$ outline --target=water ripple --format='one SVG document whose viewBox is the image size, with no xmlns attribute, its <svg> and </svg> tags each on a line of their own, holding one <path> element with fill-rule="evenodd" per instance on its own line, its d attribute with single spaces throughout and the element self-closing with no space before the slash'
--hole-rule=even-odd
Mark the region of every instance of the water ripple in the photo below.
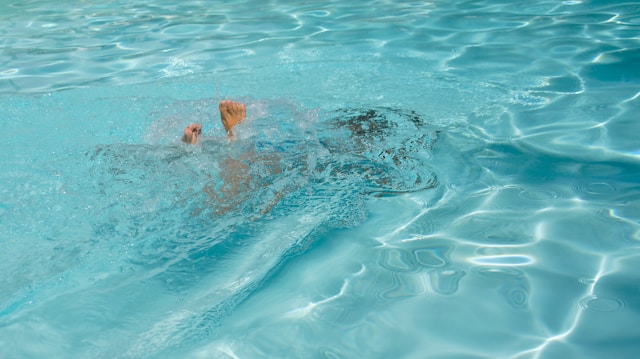
<svg viewBox="0 0 640 359">
<path fill-rule="evenodd" d="M 606 182 L 593 182 L 589 183 L 583 184 L 576 186 L 575 191 L 576 193 L 589 196 L 605 196 L 610 195 L 616 191 L 615 186 Z"/>
<path fill-rule="evenodd" d="M 626 306 L 622 300 L 615 298 L 611 298 L 599 297 L 594 295 L 590 295 L 583 298 L 579 300 L 579 304 L 580 308 L 597 312 L 611 312 L 623 309 Z"/>
<path fill-rule="evenodd" d="M 458 291 L 461 279 L 465 276 L 466 272 L 458 268 L 449 267 L 435 270 L 429 272 L 430 283 L 433 290 L 440 294 L 447 295 L 451 295 Z"/>
<path fill-rule="evenodd" d="M 363 4 L 344 4 L 336 1 L 320 4 L 278 5 L 245 1 L 232 5 L 207 6 L 199 2 L 187 1 L 177 4 L 117 0 L 111 4 L 119 11 L 100 3 L 87 3 L 80 7 L 75 4 L 39 2 L 12 2 L 0 17 L 0 32 L 3 36 L 0 55 L 6 68 L 33 71 L 22 78 L 0 69 L 9 82 L 0 91 L 43 92 L 95 83 L 137 83 L 156 80 L 163 75 L 158 68 L 167 54 L 190 61 L 201 61 L 206 72 L 236 67 L 253 68 L 278 62 L 277 51 L 287 47 L 305 62 L 308 53 L 325 60 L 365 61 L 372 58 L 422 58 L 430 70 L 443 69 L 453 73 L 485 76 L 495 83 L 512 83 L 514 73 L 521 78 L 542 75 L 552 82 L 545 91 L 564 94 L 579 92 L 581 81 L 594 79 L 600 81 L 632 81 L 638 77 L 634 67 L 637 54 L 637 33 L 633 27 L 639 23 L 632 4 L 580 6 L 578 2 L 546 3 L 515 8 L 512 4 L 452 4 L 384 2 L 375 9 Z M 541 106 L 548 102 L 545 96 L 522 92 L 513 97 L 515 102 L 528 106 Z M 69 62 L 75 70 L 69 73 L 50 73 L 40 67 L 42 63 L 55 61 Z M 136 62 L 130 62 L 115 43 L 138 50 Z M 225 52 L 235 48 L 247 50 L 246 56 L 235 56 Z M 73 54 L 81 49 L 89 53 L 78 60 Z M 567 56 L 577 61 L 577 67 L 566 64 Z M 41 84 L 43 78 L 47 78 L 48 86 Z M 348 45 L 355 51 L 343 51 Z"/>
<path fill-rule="evenodd" d="M 388 250 L 382 251 L 381 255 L 380 264 L 383 267 L 395 272 L 410 272 L 415 271 L 418 269 L 413 261 L 413 259 L 407 252 L 396 249 L 390 249 Z"/>
<path fill-rule="evenodd" d="M 546 201 L 557 198 L 560 196 L 558 192 L 551 189 L 535 188 L 526 189 L 519 192 L 519 196 L 524 199 L 538 201 Z"/>
<path fill-rule="evenodd" d="M 1 311 L 3 338 L 43 338 L 42 351 L 83 346 L 99 356 L 102 348 L 130 346 L 130 357 L 168 356 L 167 347 L 188 348 L 193 341 L 209 341 L 214 326 L 223 325 L 221 342 L 230 344 L 229 356 L 256 357 L 280 349 L 283 356 L 370 357 L 399 356 L 550 357 L 569 349 L 576 356 L 622 357 L 637 350 L 637 247 L 640 240 L 638 170 L 638 28 L 638 3 L 602 1 L 439 1 L 309 1 L 290 3 L 250 0 L 226 2 L 128 0 L 71 2 L 13 0 L 0 5 L 0 91 L 5 124 L 0 218 L 6 253 L 0 265 L 4 273 Z M 238 227 L 241 216 L 209 216 L 194 184 L 228 148 L 193 155 L 198 161 L 176 160 L 159 149 L 176 139 L 187 120 L 218 124 L 214 111 L 217 96 L 287 97 L 322 110 L 360 105 L 419 110 L 439 137 L 422 164 L 389 158 L 404 177 L 391 176 L 388 167 L 370 171 L 378 198 L 336 196 L 342 185 L 320 193 L 324 199 L 296 204 L 307 213 L 326 213 L 327 206 L 337 209 L 334 217 L 302 216 L 289 222 L 273 211 L 272 218 Z M 298 229 L 362 223 L 368 206 L 380 208 L 358 229 L 308 234 L 319 241 L 289 244 L 306 235 Z M 98 143 L 117 152 L 75 172 L 86 150 Z M 336 175 L 359 182 L 361 175 L 346 165 Z M 256 241 L 237 240 L 225 234 L 232 227 Z M 31 141 L 25 144 L 14 134 L 28 127 Z M 387 191 L 390 177 L 398 186 L 415 192 Z M 146 155 L 136 155 L 134 147 L 112 142 L 154 144 L 137 147 Z M 236 295 L 228 304 L 211 304 L 228 293 Z M 322 288 L 337 287 L 342 287 L 320 301 Z M 277 253 L 299 256 L 281 264 Z M 255 306 L 235 306 L 249 296 Z M 415 144 L 406 143 L 394 149 L 411 151 Z M 364 268 L 351 277 L 345 268 Z M 241 350 L 249 345 L 256 348 L 252 355 Z M 233 306 L 232 320 L 223 322 Z M 143 160 L 156 157 L 154 166 Z M 279 315 L 303 307 L 292 315 Z"/>
<path fill-rule="evenodd" d="M 469 259 L 472 263 L 480 265 L 503 266 L 520 266 L 529 265 L 535 262 L 534 258 L 530 256 L 526 255 L 493 255 L 491 256 L 486 256 L 474 257 Z"/>
<path fill-rule="evenodd" d="M 381 293 L 380 297 L 386 300 L 391 300 L 395 301 L 403 298 L 412 297 L 425 293 L 426 289 L 420 276 L 410 275 L 402 273 L 393 273 L 391 277 L 393 278 L 393 283 L 390 288 Z"/>
<path fill-rule="evenodd" d="M 419 248 L 414 251 L 414 255 L 418 263 L 427 267 L 437 267 L 435 268 L 443 267 L 450 263 L 449 255 L 453 250 L 453 245 L 442 245 L 438 246 L 427 246 Z"/>
<path fill-rule="evenodd" d="M 512 307 L 519 309 L 527 308 L 530 294 L 530 286 L 529 281 L 525 273 L 518 269 L 511 267 L 479 266 L 471 268 L 473 273 L 489 280 L 487 285 L 496 286 L 498 291 Z"/>
</svg>

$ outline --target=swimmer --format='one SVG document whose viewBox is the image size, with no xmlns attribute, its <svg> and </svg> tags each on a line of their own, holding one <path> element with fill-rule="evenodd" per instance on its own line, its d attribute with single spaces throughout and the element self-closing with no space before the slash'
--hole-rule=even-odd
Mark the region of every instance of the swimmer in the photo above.
<svg viewBox="0 0 640 359">
<path fill-rule="evenodd" d="M 435 138 L 420 132 L 425 123 L 416 112 L 390 109 L 359 110 L 346 109 L 338 112 L 338 117 L 329 122 L 335 127 L 348 129 L 353 142 L 345 147 L 345 143 L 326 141 L 323 144 L 329 152 L 344 156 L 345 151 L 357 153 L 355 163 L 347 163 L 345 169 L 340 169 L 341 163 L 326 167 L 333 169 L 332 174 L 339 177 L 348 176 L 355 171 L 368 182 L 370 188 L 380 188 L 380 194 L 391 188 L 387 193 L 402 193 L 431 188 L 438 184 L 433 172 L 419 160 L 413 160 L 410 156 L 421 148 L 430 149 Z M 270 179 L 275 178 L 285 172 L 279 153 L 261 152 L 250 146 L 232 157 L 225 156 L 219 159 L 221 171 L 220 178 L 216 183 L 206 185 L 204 191 L 208 196 L 216 214 L 223 214 L 240 205 L 257 191 L 271 183 Z M 234 139 L 234 128 L 246 118 L 246 104 L 229 100 L 224 100 L 219 103 L 220 118 L 229 139 Z M 396 146 L 389 148 L 382 147 L 379 151 L 369 151 L 385 141 L 386 136 L 397 137 L 398 125 L 393 121 L 397 116 L 407 124 L 412 124 L 417 131 L 413 131 L 409 137 Z M 182 141 L 188 144 L 197 144 L 202 133 L 202 124 L 192 123 L 184 129 Z M 286 193 L 296 190 L 294 183 L 291 188 L 275 190 L 271 195 L 270 202 L 265 204 L 260 214 L 268 212 Z M 406 188 L 401 187 L 403 179 L 395 180 L 389 176 L 393 169 L 414 170 L 416 174 L 408 177 Z M 371 161 L 363 160 L 363 156 L 367 156 L 367 151 L 371 152 L 368 156 Z"/>
<path fill-rule="evenodd" d="M 233 138 L 233 128 L 243 120 L 246 118 L 246 106 L 242 103 L 228 100 L 224 100 L 219 103 L 219 110 L 221 118 L 221 121 L 226 131 L 229 138 Z M 202 124 L 194 123 L 186 127 L 183 134 L 182 141 L 189 144 L 193 144 L 197 143 L 199 137 L 202 133 Z"/>
<path fill-rule="evenodd" d="M 249 164 L 259 162 L 264 165 L 262 175 L 271 178 L 281 173 L 279 166 L 280 157 L 273 154 L 258 154 L 253 149 L 240 154 L 237 158 L 227 157 L 221 159 L 220 165 L 223 169 L 219 182 L 205 185 L 204 192 L 209 196 L 211 207 L 214 208 L 214 213 L 218 215 L 227 213 L 245 201 L 247 196 L 251 196 L 260 187 L 266 184 L 260 182 L 260 178 L 253 175 Z M 220 118 L 229 139 L 234 138 L 234 127 L 246 118 L 246 104 L 229 100 L 224 100 L 219 103 Z M 182 141 L 188 144 L 196 144 L 202 134 L 202 125 L 198 123 L 192 123 L 184 129 Z M 287 193 L 283 191 L 276 191 L 269 202 L 260 210 L 260 214 L 266 213 Z"/>
</svg>

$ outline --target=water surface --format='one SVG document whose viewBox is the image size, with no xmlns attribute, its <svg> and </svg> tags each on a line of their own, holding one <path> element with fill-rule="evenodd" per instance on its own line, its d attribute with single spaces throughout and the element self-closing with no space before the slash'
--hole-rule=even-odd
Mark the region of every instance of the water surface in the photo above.
<svg viewBox="0 0 640 359">
<path fill-rule="evenodd" d="M 639 3 L 603 1 L 540 1 L 524 4 L 479 1 L 429 2 L 395 1 L 318 2 L 126 1 L 67 3 L 44 1 L 5 2 L 0 7 L 0 98 L 3 152 L 0 156 L 0 270 L 0 351 L 3 357 L 32 358 L 314 357 L 323 358 L 578 358 L 633 357 L 638 351 L 639 294 L 637 269 L 640 259 L 638 160 L 639 61 Z M 221 180 L 223 158 L 235 158 L 253 149 L 275 152 L 285 171 L 274 173 L 260 165 L 250 167 L 254 176 L 264 180 L 238 197 L 229 211 L 218 211 L 205 190 Z M 226 97 L 247 102 L 250 120 L 242 126 L 238 142 L 228 144 L 216 113 L 217 102 Z M 180 132 L 189 122 L 203 122 L 207 140 L 192 148 L 179 143 Z M 375 119 L 387 129 L 369 138 L 343 119 Z"/>
</svg>

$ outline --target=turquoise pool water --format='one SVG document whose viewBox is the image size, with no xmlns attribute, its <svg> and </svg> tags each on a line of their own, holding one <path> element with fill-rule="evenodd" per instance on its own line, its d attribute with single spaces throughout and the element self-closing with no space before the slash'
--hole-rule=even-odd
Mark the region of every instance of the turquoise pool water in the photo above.
<svg viewBox="0 0 640 359">
<path fill-rule="evenodd" d="M 0 241 L 0 358 L 636 358 L 640 352 L 640 141 L 640 3 L 605 1 L 349 1 L 93 1 L 8 1 L 0 3 Z M 249 170 L 255 182 L 223 207 L 208 194 L 223 180 L 225 159 L 242 158 L 245 153 L 258 153 Z M 223 97 L 247 102 L 249 119 L 239 127 L 237 142 L 226 141 L 215 110 Z M 190 122 L 203 122 L 205 141 L 193 147 L 180 144 L 181 130 Z"/>
</svg>

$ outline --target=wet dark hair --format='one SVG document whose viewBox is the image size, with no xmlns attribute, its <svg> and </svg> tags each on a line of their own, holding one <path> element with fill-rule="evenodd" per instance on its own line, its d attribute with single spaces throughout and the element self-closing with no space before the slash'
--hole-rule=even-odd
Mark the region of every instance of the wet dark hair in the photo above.
<svg viewBox="0 0 640 359">
<path fill-rule="evenodd" d="M 348 128 L 354 136 L 379 136 L 388 133 L 399 126 L 399 122 L 390 119 L 391 115 L 395 115 L 392 117 L 400 118 L 411 123 L 417 128 L 423 127 L 426 124 L 421 115 L 414 111 L 407 111 L 398 109 L 382 107 L 371 109 L 359 109 L 355 108 L 341 109 L 335 111 L 335 117 L 329 121 L 337 128 Z"/>
<path fill-rule="evenodd" d="M 324 137 L 321 142 L 332 153 L 358 162 L 356 166 L 349 166 L 349 168 L 358 168 L 363 175 L 375 174 L 378 184 L 386 183 L 378 188 L 399 192 L 407 192 L 435 187 L 437 183 L 437 177 L 428 164 L 430 153 L 437 139 L 439 132 L 430 126 L 423 116 L 415 111 L 384 107 L 366 109 L 356 108 L 346 108 L 333 111 L 330 115 L 328 122 L 333 134 L 341 132 L 346 138 L 339 139 Z"/>
</svg>

